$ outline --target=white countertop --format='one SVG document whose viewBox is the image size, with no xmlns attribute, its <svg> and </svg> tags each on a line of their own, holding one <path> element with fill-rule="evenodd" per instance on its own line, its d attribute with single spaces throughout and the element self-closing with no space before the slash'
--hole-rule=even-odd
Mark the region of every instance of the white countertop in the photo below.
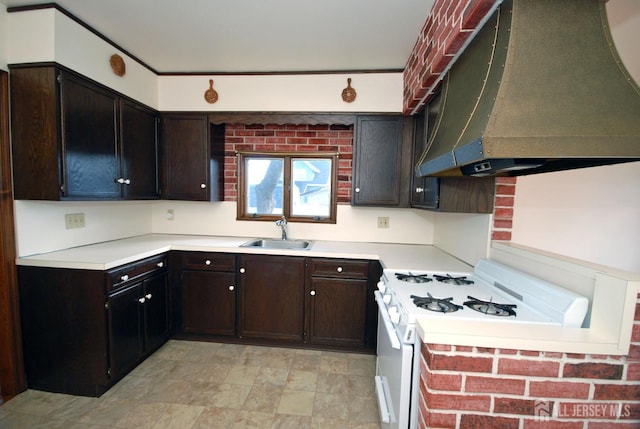
<svg viewBox="0 0 640 429">
<path fill-rule="evenodd" d="M 473 270 L 471 266 L 433 246 L 384 243 L 322 241 L 314 240 L 310 250 L 292 250 L 240 247 L 240 245 L 252 239 L 252 237 L 203 236 L 191 235 L 150 234 L 141 236 L 111 241 L 18 258 L 17 265 L 95 270 L 108 270 L 115 267 L 172 250 L 222 252 L 234 253 L 273 254 L 303 256 L 379 260 L 384 267 L 396 269 L 468 271 Z"/>
</svg>

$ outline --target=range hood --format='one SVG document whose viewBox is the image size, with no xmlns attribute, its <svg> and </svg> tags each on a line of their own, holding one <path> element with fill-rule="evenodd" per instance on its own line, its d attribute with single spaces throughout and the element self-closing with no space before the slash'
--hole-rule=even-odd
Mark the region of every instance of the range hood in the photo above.
<svg viewBox="0 0 640 429">
<path fill-rule="evenodd" d="M 423 154 L 415 168 L 418 176 L 512 176 L 626 162 L 640 160 L 640 90 L 623 65 L 614 46 L 608 26 L 604 0 L 504 0 L 443 79 L 438 96 L 427 107 L 429 116 L 436 114 Z"/>
</svg>

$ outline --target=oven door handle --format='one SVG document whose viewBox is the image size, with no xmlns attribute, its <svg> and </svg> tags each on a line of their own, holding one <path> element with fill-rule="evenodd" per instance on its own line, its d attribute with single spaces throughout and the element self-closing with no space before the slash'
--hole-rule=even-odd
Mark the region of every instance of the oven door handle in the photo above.
<svg viewBox="0 0 640 429">
<path fill-rule="evenodd" d="M 374 291 L 375 300 L 376 300 L 383 325 L 387 332 L 387 335 L 391 343 L 392 348 L 399 350 L 401 346 L 401 344 L 395 329 L 391 321 L 387 310 L 385 302 L 384 304 L 382 293 L 378 291 Z"/>
</svg>

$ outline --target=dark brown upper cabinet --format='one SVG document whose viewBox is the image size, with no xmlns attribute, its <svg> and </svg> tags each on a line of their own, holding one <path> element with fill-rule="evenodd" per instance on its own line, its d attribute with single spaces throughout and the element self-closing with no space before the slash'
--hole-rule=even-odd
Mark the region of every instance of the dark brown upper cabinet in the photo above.
<svg viewBox="0 0 640 429">
<path fill-rule="evenodd" d="M 11 69 L 11 94 L 14 191 L 16 199 L 56 200 L 147 199 L 158 198 L 157 149 L 157 121 L 155 112 L 73 72 L 58 67 L 47 66 L 17 67 Z"/>
<path fill-rule="evenodd" d="M 354 151 L 352 187 L 352 205 L 407 207 L 409 203 L 409 172 L 411 156 L 412 126 L 412 118 L 399 115 L 368 115 L 358 117 L 356 121 Z"/>
<path fill-rule="evenodd" d="M 224 125 L 211 124 L 206 114 L 178 114 L 162 114 L 162 149 L 163 181 L 162 198 L 176 200 L 209 201 L 221 201 L 224 197 Z"/>
</svg>

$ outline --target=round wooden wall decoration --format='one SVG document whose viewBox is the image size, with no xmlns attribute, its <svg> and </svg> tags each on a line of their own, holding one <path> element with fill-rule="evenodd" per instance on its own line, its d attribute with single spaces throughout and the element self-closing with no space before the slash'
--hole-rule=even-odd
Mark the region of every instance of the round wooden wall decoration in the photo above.
<svg viewBox="0 0 640 429">
<path fill-rule="evenodd" d="M 357 95 L 355 89 L 351 88 L 351 83 L 352 79 L 348 78 L 347 80 L 348 84 L 346 88 L 342 90 L 342 98 L 344 102 L 350 103 L 354 101 Z"/>
<path fill-rule="evenodd" d="M 218 94 L 213 88 L 214 81 L 210 79 L 209 82 L 209 89 L 205 90 L 204 97 L 207 102 L 211 104 L 215 103 L 218 99 Z"/>
<path fill-rule="evenodd" d="M 125 75 L 126 71 L 126 67 L 125 63 L 123 59 L 120 55 L 116 54 L 115 54 L 110 57 L 110 63 L 112 70 L 116 75 L 121 77 Z"/>
</svg>

